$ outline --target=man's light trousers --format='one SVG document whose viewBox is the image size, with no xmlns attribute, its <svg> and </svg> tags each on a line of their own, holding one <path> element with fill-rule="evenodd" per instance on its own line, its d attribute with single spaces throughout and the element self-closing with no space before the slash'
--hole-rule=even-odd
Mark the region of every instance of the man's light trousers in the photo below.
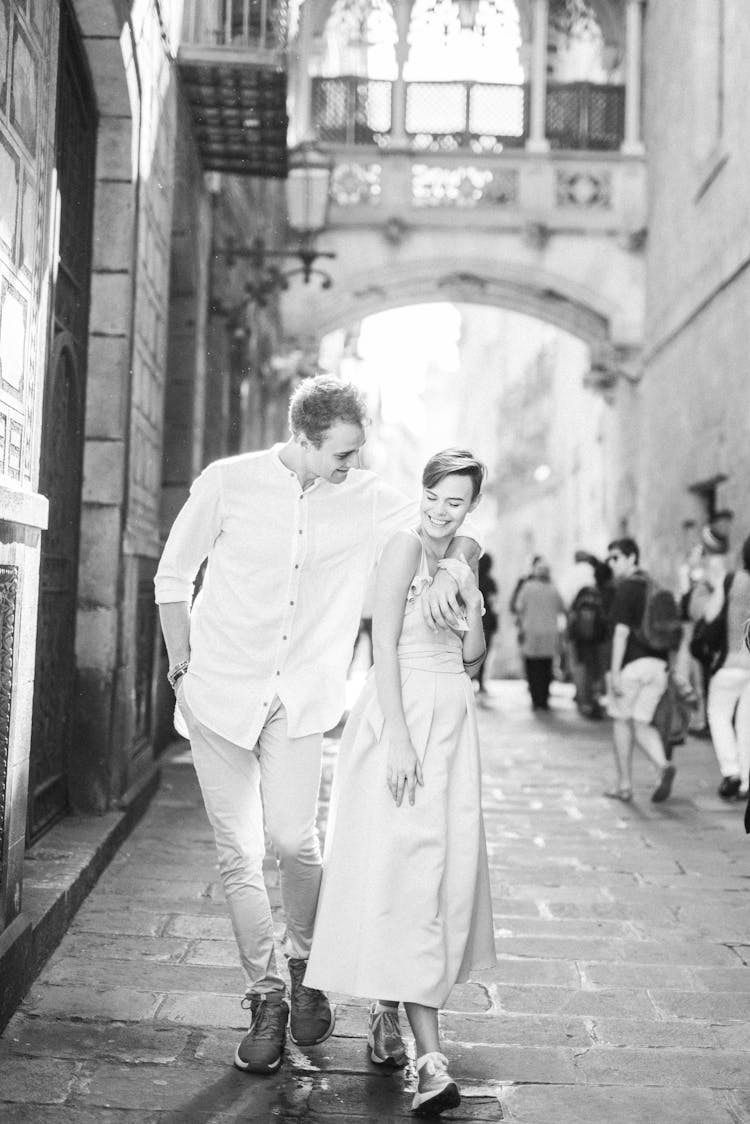
<svg viewBox="0 0 750 1124">
<path fill-rule="evenodd" d="M 181 701 L 180 706 L 189 730 L 194 764 L 217 846 L 218 862 L 249 995 L 284 989 L 284 983 L 277 970 L 271 908 L 263 876 L 266 832 L 278 860 L 282 902 L 286 924 L 287 951 L 291 957 L 309 957 L 322 870 L 316 816 L 321 767 L 322 733 L 299 738 L 288 738 L 285 707 L 275 698 L 254 751 L 236 745 L 200 724 Z"/>
</svg>

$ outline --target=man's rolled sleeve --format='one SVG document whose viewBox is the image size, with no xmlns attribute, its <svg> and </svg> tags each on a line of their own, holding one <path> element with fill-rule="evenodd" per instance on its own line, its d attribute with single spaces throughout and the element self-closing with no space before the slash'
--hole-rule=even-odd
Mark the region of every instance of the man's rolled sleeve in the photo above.
<svg viewBox="0 0 750 1124">
<path fill-rule="evenodd" d="M 154 580 L 156 604 L 192 602 L 195 578 L 202 564 L 221 530 L 221 490 L 220 471 L 217 465 L 210 465 L 192 485 L 189 497 L 176 518 L 166 542 Z"/>
</svg>

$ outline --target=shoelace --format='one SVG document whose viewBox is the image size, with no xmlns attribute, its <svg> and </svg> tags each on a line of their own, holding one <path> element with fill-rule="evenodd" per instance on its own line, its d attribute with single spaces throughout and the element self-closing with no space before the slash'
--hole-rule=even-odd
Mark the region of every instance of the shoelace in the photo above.
<svg viewBox="0 0 750 1124">
<path fill-rule="evenodd" d="M 241 1003 L 242 1008 L 246 1010 L 251 1010 L 252 1015 L 251 1020 L 251 1028 L 256 1037 L 261 1037 L 267 1034 L 274 1035 L 269 1016 L 269 1010 L 266 995 L 260 996 L 254 1012 L 252 1013 L 252 1001 L 246 997 Z"/>
</svg>

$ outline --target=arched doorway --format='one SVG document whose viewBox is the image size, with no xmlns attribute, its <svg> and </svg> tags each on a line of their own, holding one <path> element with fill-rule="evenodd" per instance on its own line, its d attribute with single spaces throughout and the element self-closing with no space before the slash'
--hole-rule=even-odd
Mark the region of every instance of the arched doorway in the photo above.
<svg viewBox="0 0 750 1124">
<path fill-rule="evenodd" d="M 28 834 L 29 842 L 37 838 L 68 809 L 67 766 L 75 703 L 75 631 L 85 398 L 85 375 L 89 306 L 91 240 L 97 117 L 93 91 L 73 15 L 66 1 L 61 6 L 57 107 L 56 154 L 59 257 L 55 279 L 51 346 L 45 391 L 39 490 L 49 498 L 49 528 L 42 539 L 35 688 L 30 761 Z"/>
</svg>

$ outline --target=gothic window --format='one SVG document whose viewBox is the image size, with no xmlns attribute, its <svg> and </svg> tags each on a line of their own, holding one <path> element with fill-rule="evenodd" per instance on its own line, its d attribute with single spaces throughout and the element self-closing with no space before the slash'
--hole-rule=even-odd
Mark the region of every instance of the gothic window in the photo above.
<svg viewBox="0 0 750 1124">
<path fill-rule="evenodd" d="M 408 60 L 405 67 L 405 78 L 412 81 L 471 80 L 478 82 L 521 84 L 524 78 L 520 60 L 521 38 L 519 15 L 515 0 L 478 0 L 473 17 L 473 26 L 462 26 L 459 7 L 453 0 L 415 0 L 411 16 Z"/>
<path fill-rule="evenodd" d="M 397 28 L 390 0 L 335 0 L 324 33 L 324 51 L 320 74 L 327 77 L 346 76 L 393 80 L 397 72 L 396 54 Z"/>
</svg>

